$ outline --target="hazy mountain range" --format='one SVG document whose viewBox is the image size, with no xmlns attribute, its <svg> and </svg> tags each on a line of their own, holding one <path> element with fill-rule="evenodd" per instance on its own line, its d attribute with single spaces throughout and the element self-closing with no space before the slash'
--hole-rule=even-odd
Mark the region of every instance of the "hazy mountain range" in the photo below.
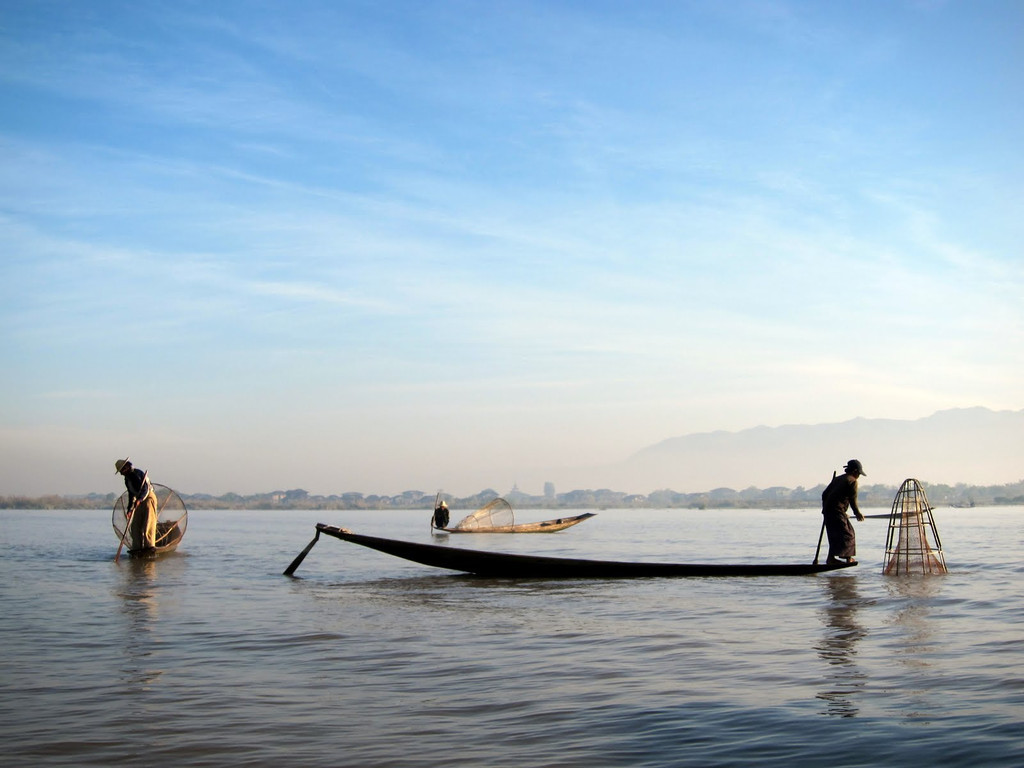
<svg viewBox="0 0 1024 768">
<path fill-rule="evenodd" d="M 839 423 L 752 428 L 737 432 L 716 431 L 670 438 L 642 450 L 618 464 L 599 467 L 568 469 L 550 473 L 558 488 L 609 488 L 643 494 L 664 488 L 687 493 L 723 487 L 733 488 L 810 487 L 827 481 L 851 458 L 860 458 L 867 473 L 861 485 L 876 483 L 898 485 L 909 477 L 931 483 L 993 485 L 1017 482 L 1024 477 L 1024 411 L 995 411 L 978 407 L 940 411 L 926 418 L 911 420 L 859 418 Z"/>
</svg>

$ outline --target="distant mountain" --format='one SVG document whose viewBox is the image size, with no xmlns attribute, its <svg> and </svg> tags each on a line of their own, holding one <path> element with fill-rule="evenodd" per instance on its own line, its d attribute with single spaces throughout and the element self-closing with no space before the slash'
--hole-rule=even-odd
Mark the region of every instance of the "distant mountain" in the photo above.
<svg viewBox="0 0 1024 768">
<path fill-rule="evenodd" d="M 980 407 L 942 411 L 918 420 L 872 419 L 859 418 L 841 423 L 750 428 L 744 431 L 700 433 L 671 438 L 639 451 L 620 464 L 554 474 L 559 487 L 617 488 L 638 494 L 666 488 L 685 493 L 725 488 L 810 487 L 828 481 L 851 458 L 860 458 L 868 475 L 861 484 L 881 483 L 897 485 L 909 477 L 932 483 L 989 485 L 1011 483 L 1024 478 L 1024 411 L 995 411 Z"/>
</svg>

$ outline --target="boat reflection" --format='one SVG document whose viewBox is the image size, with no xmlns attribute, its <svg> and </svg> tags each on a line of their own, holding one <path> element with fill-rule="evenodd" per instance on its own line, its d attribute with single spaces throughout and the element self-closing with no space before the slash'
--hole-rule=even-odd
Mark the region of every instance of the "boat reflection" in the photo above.
<svg viewBox="0 0 1024 768">
<path fill-rule="evenodd" d="M 860 712 L 855 699 L 865 689 L 867 676 L 856 664 L 856 643 L 866 635 L 866 631 L 857 620 L 857 614 L 862 602 L 855 577 L 837 576 L 821 579 L 828 601 L 822 611 L 825 632 L 815 647 L 819 657 L 826 663 L 824 682 L 825 688 L 815 696 L 827 705 L 822 714 L 841 717 L 854 717 Z"/>
</svg>

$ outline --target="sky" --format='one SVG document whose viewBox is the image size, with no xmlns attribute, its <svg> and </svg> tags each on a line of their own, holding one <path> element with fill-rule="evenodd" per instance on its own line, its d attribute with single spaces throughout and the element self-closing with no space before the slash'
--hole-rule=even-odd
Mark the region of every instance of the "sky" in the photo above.
<svg viewBox="0 0 1024 768">
<path fill-rule="evenodd" d="M 522 479 L 621 460 L 666 438 L 709 431 L 880 418 L 918 419 L 947 408 L 1021 409 L 1024 400 L 1024 3 L 1011 1 L 525 0 L 206 2 L 0 0 L 0 494 L 119 492 L 113 460 L 128 455 L 157 481 L 185 493 L 253 493 L 302 487 L 313 494 L 506 491 L 543 492 Z"/>
</svg>

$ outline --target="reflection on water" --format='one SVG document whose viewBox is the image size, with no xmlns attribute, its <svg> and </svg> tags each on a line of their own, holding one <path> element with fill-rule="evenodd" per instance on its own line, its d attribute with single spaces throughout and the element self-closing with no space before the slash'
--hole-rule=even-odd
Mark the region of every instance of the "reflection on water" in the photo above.
<svg viewBox="0 0 1024 768">
<path fill-rule="evenodd" d="M 857 612 L 862 602 L 855 577 L 833 576 L 822 580 L 828 601 L 822 609 L 825 631 L 820 641 L 815 647 L 819 657 L 827 664 L 824 682 L 827 687 L 816 695 L 827 704 L 823 714 L 844 717 L 855 717 L 859 711 L 854 697 L 865 689 L 867 675 L 858 668 L 856 661 L 856 643 L 865 636 L 866 630 L 857 622 Z"/>
<path fill-rule="evenodd" d="M 935 632 L 938 623 L 932 613 L 935 598 L 940 592 L 944 579 L 940 576 L 915 574 L 885 578 L 885 587 L 892 599 L 893 613 L 886 623 L 895 629 L 891 660 L 901 668 L 899 689 L 902 702 L 900 710 L 905 718 L 919 722 L 928 722 L 935 716 L 937 703 L 929 691 L 937 643 Z"/>
<path fill-rule="evenodd" d="M 144 690 L 158 681 L 162 671 L 154 668 L 153 660 L 155 639 L 154 628 L 159 611 L 157 573 L 158 563 L 156 559 L 144 558 L 134 558 L 122 562 L 122 579 L 115 592 L 120 599 L 121 614 L 124 618 L 124 640 L 121 644 L 121 674 L 123 682 L 129 686 L 129 690 Z"/>
<path fill-rule="evenodd" d="M 891 597 L 897 598 L 895 611 L 889 623 L 901 630 L 900 634 L 902 642 L 896 650 L 897 658 L 905 665 L 917 668 L 929 666 L 928 655 L 934 650 L 934 623 L 930 618 L 932 601 L 941 589 L 942 578 L 924 575 L 911 575 L 885 579 L 885 586 Z"/>
<path fill-rule="evenodd" d="M 309 525 L 292 511 L 208 513 L 198 521 L 185 549 L 154 561 L 112 560 L 116 546 L 105 514 L 0 511 L 0 733 L 5 766 L 67 765 L 202 768 L 275 765 L 434 768 L 585 766 L 589 768 L 718 766 L 927 765 L 1018 768 L 1020 762 L 1022 568 L 1006 559 L 1006 542 L 1024 541 L 1024 507 L 977 513 L 943 534 L 973 570 L 929 579 L 885 576 L 872 563 L 868 541 L 861 569 L 805 578 L 549 581 L 481 580 L 440 572 L 341 544 L 314 549 L 295 580 L 280 573 L 309 540 Z M 648 560 L 682 561 L 680 528 L 698 512 L 644 512 L 641 538 L 636 511 L 608 512 L 567 536 L 494 543 L 492 547 L 616 558 L 631 547 Z M 807 527 L 807 511 L 756 514 L 726 510 L 716 514 L 722 537 L 741 529 L 761 546 L 782 546 Z M 398 511 L 377 516 L 338 513 L 337 521 L 400 539 L 424 528 L 425 514 Z"/>
</svg>

